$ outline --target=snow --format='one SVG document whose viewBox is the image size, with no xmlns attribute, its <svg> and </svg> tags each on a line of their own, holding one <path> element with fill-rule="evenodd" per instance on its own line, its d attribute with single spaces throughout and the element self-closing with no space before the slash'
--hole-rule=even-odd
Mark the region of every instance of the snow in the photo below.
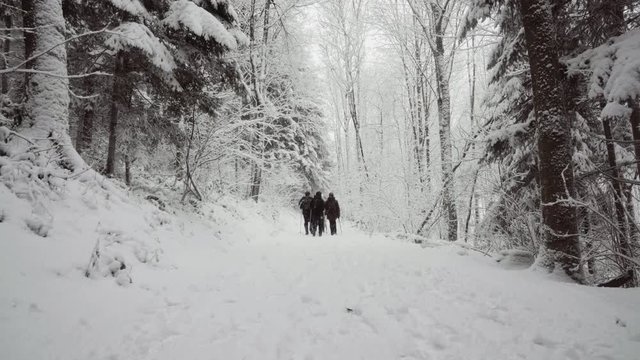
<svg viewBox="0 0 640 360">
<path fill-rule="evenodd" d="M 213 40 L 222 45 L 230 49 L 235 49 L 238 47 L 237 34 L 231 34 L 227 29 L 215 16 L 191 1 L 185 0 L 177 0 L 171 4 L 170 8 L 166 14 L 163 23 L 170 28 L 177 30 L 184 28 L 198 36 L 200 36 L 207 40 Z"/>
<path fill-rule="evenodd" d="M 150 16 L 146 9 L 139 0 L 109 0 L 115 7 L 125 11 L 135 16 L 146 17 Z"/>
<path fill-rule="evenodd" d="M 35 37 L 33 54 L 42 54 L 34 57 L 31 67 L 35 73 L 30 74 L 26 87 L 26 91 L 29 95 L 23 105 L 23 117 L 25 118 L 20 127 L 21 136 L 36 140 L 38 144 L 50 149 L 55 142 L 58 154 L 73 170 L 79 170 L 85 167 L 84 162 L 73 148 L 68 134 L 69 128 L 69 82 L 67 70 L 67 54 L 64 46 L 52 46 L 65 43 L 65 21 L 63 15 L 62 0 L 33 2 L 34 23 L 35 28 L 41 29 Z M 10 153 L 14 154 L 22 152 L 31 144 L 24 141 L 19 141 L 17 146 L 13 146 Z M 46 162 L 51 162 L 51 157 L 47 156 Z"/>
<path fill-rule="evenodd" d="M 107 191 L 94 182 L 69 181 L 59 190 L 60 197 L 45 202 L 39 211 L 0 184 L 0 301 L 0 348 L 5 359 L 375 359 L 636 359 L 640 350 L 640 289 L 604 289 L 579 286 L 531 269 L 505 270 L 492 258 L 443 241 L 394 240 L 382 235 L 362 233 L 345 222 L 339 237 L 306 237 L 300 234 L 300 218 L 288 210 L 226 198 L 203 206 L 195 213 L 176 210 L 162 211 L 146 201 L 113 190 Z M 111 258 L 106 272 L 87 279 L 84 275 L 96 246 Z M 49 230 L 45 237 L 33 233 L 25 223 L 31 219 L 45 217 Z M 121 273 L 115 261 L 124 262 L 131 282 Z"/>
<path fill-rule="evenodd" d="M 608 103 L 601 116 L 628 116 L 629 112 L 622 103 L 628 100 L 640 97 L 640 30 L 636 29 L 611 39 L 601 46 L 586 51 L 572 59 L 566 60 L 571 75 L 586 70 L 591 74 L 589 96 L 593 98 L 604 96 Z"/>
<path fill-rule="evenodd" d="M 149 28 L 142 24 L 133 22 L 125 22 L 111 31 L 112 35 L 105 42 L 106 46 L 115 51 L 123 50 L 127 50 L 131 48 L 135 48 L 141 50 L 148 58 L 151 63 L 160 69 L 168 73 L 172 72 L 176 67 L 174 59 L 171 53 L 159 39 L 153 34 Z"/>
</svg>

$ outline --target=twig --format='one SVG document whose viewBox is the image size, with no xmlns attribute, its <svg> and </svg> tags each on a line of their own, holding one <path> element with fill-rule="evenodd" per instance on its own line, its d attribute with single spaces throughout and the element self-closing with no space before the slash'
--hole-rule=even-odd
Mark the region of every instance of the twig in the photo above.
<svg viewBox="0 0 640 360">
<path fill-rule="evenodd" d="M 83 78 L 91 76 L 112 76 L 112 74 L 104 72 L 95 72 L 83 74 L 69 75 L 63 75 L 57 74 L 50 72 L 31 69 L 17 69 L 12 71 L 16 73 L 26 73 L 41 74 L 54 77 L 61 78 L 72 79 Z M 0 71 L 0 75 L 4 72 Z"/>
</svg>

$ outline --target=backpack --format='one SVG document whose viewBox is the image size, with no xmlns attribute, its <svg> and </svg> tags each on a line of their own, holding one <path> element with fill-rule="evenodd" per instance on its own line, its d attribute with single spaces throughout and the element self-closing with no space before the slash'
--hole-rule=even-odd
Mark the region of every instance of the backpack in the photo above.
<svg viewBox="0 0 640 360">
<path fill-rule="evenodd" d="M 301 203 L 300 208 L 305 211 L 309 211 L 311 207 L 311 205 L 312 199 L 309 197 L 303 197 L 305 198 L 301 199 Z"/>
<path fill-rule="evenodd" d="M 318 216 L 321 216 L 324 209 L 325 201 L 320 198 L 314 198 L 312 204 L 311 202 L 311 207 L 314 214 Z"/>
</svg>

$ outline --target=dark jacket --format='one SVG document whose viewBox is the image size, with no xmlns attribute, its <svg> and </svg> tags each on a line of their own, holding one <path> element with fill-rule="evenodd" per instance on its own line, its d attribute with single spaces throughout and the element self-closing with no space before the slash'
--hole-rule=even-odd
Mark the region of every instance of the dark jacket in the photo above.
<svg viewBox="0 0 640 360">
<path fill-rule="evenodd" d="M 311 204 L 311 213 L 312 217 L 317 218 L 319 218 L 323 216 L 325 206 L 325 202 L 322 198 L 321 196 L 315 195 Z"/>
<path fill-rule="evenodd" d="M 311 208 L 312 199 L 311 196 L 303 196 L 299 201 L 299 207 L 303 212 L 304 213 L 309 213 L 309 212 Z"/>
<path fill-rule="evenodd" d="M 340 209 L 338 201 L 333 197 L 331 195 L 326 201 L 324 206 L 326 215 L 329 220 L 334 221 L 335 219 L 340 217 Z"/>
</svg>

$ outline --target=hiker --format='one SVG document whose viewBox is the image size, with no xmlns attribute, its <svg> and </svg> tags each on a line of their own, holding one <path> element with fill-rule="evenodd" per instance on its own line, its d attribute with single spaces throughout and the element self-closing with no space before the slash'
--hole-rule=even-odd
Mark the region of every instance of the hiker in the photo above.
<svg viewBox="0 0 640 360">
<path fill-rule="evenodd" d="M 324 230 L 324 209 L 325 203 L 323 199 L 320 190 L 315 195 L 312 201 L 311 206 L 311 232 L 314 237 L 316 234 L 316 230 L 318 231 L 318 235 L 321 236 Z"/>
<path fill-rule="evenodd" d="M 337 235 L 336 219 L 340 218 L 340 209 L 338 201 L 335 198 L 333 193 L 329 193 L 328 198 L 325 203 L 325 213 L 329 221 L 330 225 L 330 229 L 331 235 Z"/>
<path fill-rule="evenodd" d="M 299 200 L 299 208 L 301 209 L 304 220 L 304 223 L 305 235 L 309 235 L 309 224 L 311 217 L 311 206 L 312 198 L 309 191 L 306 191 L 304 196 Z"/>
</svg>

